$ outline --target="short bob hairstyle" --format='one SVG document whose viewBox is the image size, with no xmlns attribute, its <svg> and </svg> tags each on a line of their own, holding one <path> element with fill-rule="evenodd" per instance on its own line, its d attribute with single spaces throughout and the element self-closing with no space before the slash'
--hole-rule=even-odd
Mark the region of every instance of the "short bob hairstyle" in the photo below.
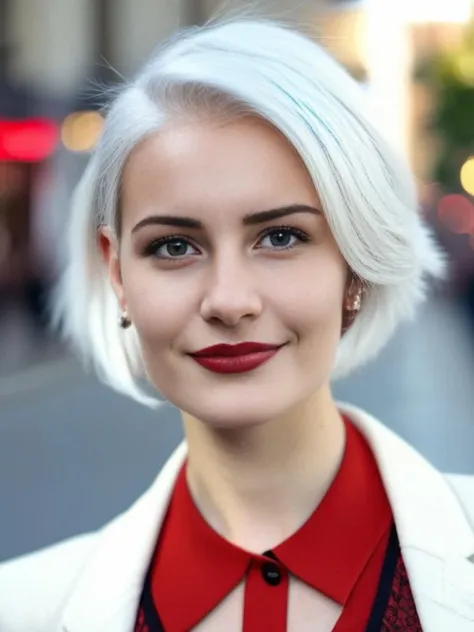
<svg viewBox="0 0 474 632">
<path fill-rule="evenodd" d="M 68 263 L 59 284 L 55 309 L 56 320 L 83 358 L 93 363 L 101 379 L 117 390 L 145 404 L 155 407 L 161 400 L 147 393 L 142 378 L 146 377 L 136 330 L 119 328 L 119 310 L 98 247 L 98 227 L 110 225 L 120 238 L 119 202 L 122 170 L 132 149 L 171 119 L 212 116 L 212 120 L 227 120 L 246 115 L 260 116 L 282 132 L 302 158 L 317 190 L 325 216 L 341 252 L 352 272 L 364 282 L 365 292 L 362 309 L 351 328 L 341 337 L 331 378 L 341 377 L 373 356 L 383 347 L 399 323 L 413 317 L 416 307 L 426 295 L 428 277 L 443 277 L 445 261 L 419 216 L 416 187 L 410 171 L 372 124 L 365 90 L 314 41 L 290 27 L 264 19 L 240 18 L 183 31 L 162 46 L 130 84 L 119 91 L 109 106 L 102 135 L 74 195 L 68 243 Z"/>
</svg>

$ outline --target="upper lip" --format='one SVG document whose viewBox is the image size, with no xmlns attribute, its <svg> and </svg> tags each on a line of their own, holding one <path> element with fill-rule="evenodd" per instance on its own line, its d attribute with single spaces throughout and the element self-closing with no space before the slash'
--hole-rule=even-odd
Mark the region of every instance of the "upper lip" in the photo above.
<svg viewBox="0 0 474 632">
<path fill-rule="evenodd" d="M 192 353 L 191 356 L 202 357 L 235 357 L 244 355 L 254 353 L 277 349 L 283 345 L 281 345 L 252 342 L 244 342 L 236 344 L 219 344 L 204 348 Z"/>
</svg>

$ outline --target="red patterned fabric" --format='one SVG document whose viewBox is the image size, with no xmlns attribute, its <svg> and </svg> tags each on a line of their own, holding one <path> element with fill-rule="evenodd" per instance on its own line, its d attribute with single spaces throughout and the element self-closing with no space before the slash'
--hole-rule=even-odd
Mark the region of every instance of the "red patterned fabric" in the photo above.
<svg viewBox="0 0 474 632">
<path fill-rule="evenodd" d="M 388 603 L 384 617 L 381 632 L 423 632 L 416 608 L 415 602 L 412 594 L 406 569 L 401 553 L 398 560 L 394 578 Z"/>
<path fill-rule="evenodd" d="M 138 613 L 134 630 L 134 632 L 157 632 L 153 630 L 149 627 L 149 626 L 145 619 L 144 609 L 140 606 Z"/>
</svg>

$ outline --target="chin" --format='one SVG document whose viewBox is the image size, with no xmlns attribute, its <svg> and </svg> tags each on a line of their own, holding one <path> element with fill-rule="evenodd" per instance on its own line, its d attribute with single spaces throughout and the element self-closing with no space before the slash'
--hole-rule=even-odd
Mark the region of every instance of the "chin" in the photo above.
<svg viewBox="0 0 474 632">
<path fill-rule="evenodd" d="M 240 410 L 234 408 L 231 414 L 229 410 L 220 412 L 213 410 L 208 410 L 196 411 L 193 417 L 199 419 L 208 427 L 223 430 L 238 430 L 262 426 L 271 421 L 273 417 L 268 415 L 268 412 L 245 407 Z"/>
<path fill-rule="evenodd" d="M 271 389 L 266 393 L 261 391 L 257 393 L 251 393 L 229 396 L 215 391 L 204 398 L 199 402 L 182 400 L 177 405 L 184 412 L 211 427 L 218 429 L 240 429 L 261 426 L 277 418 L 291 410 L 298 403 L 293 397 L 275 396 L 275 390 Z"/>
<path fill-rule="evenodd" d="M 319 376 L 310 376 L 296 372 L 286 372 L 281 370 L 266 373 L 252 372 L 231 377 L 217 377 L 211 374 L 202 373 L 198 374 L 175 370 L 162 373 L 154 382 L 157 389 L 163 397 L 179 409 L 186 415 L 199 420 L 210 427 L 231 429 L 247 428 L 260 426 L 277 419 L 293 411 L 303 402 L 313 395 Z"/>
</svg>

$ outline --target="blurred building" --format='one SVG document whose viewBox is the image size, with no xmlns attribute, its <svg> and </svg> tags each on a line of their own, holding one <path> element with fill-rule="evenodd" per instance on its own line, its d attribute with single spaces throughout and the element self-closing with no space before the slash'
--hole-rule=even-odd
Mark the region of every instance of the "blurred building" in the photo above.
<svg viewBox="0 0 474 632">
<path fill-rule="evenodd" d="M 72 111 L 96 107 L 100 84 L 114 83 L 132 75 L 158 44 L 180 27 L 203 22 L 211 16 L 241 11 L 247 14 L 252 3 L 234 0 L 116 0 L 0 0 L 1 75 L 36 93 L 36 111 L 61 120 Z M 357 76 L 368 81 L 375 99 L 380 101 L 380 117 L 392 141 L 408 154 L 421 178 L 429 171 L 433 142 L 419 142 L 420 122 L 426 117 L 429 100 L 424 91 L 413 85 L 412 72 L 418 58 L 432 48 L 452 45 L 461 37 L 471 0 L 453 0 L 449 3 L 430 3 L 425 0 L 402 0 L 398 2 L 331 0 L 301 0 L 296 5 L 290 0 L 260 0 L 254 4 L 261 11 L 277 17 L 299 19 Z M 78 138 L 81 127 L 76 120 L 74 140 L 68 136 L 70 148 L 74 152 L 74 141 L 78 143 L 78 152 L 88 145 L 86 137 L 81 144 Z M 91 136 L 92 119 L 84 119 L 83 134 Z"/>
</svg>

